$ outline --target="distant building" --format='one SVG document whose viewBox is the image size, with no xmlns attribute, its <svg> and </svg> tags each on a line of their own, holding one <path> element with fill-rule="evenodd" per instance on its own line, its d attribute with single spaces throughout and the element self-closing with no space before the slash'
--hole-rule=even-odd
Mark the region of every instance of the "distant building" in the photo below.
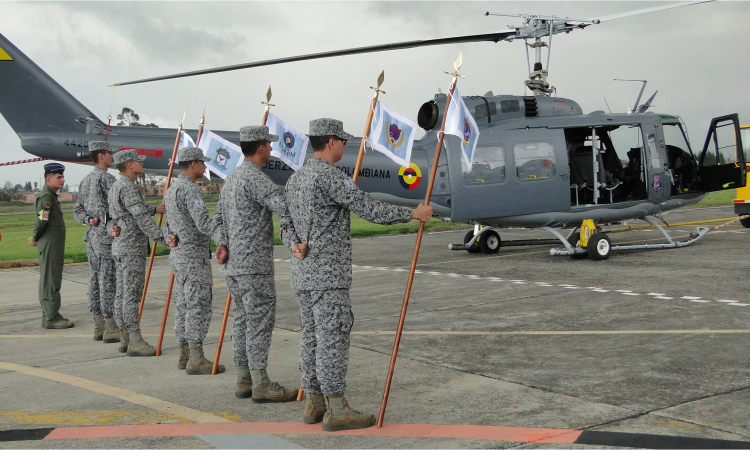
<svg viewBox="0 0 750 450">
<path fill-rule="evenodd" d="M 21 197 L 21 201 L 24 203 L 33 203 L 36 201 L 37 195 L 33 193 L 26 193 Z"/>
<path fill-rule="evenodd" d="M 67 192 L 60 192 L 58 196 L 58 200 L 62 202 L 70 202 L 74 201 L 74 197 L 71 193 Z"/>
</svg>

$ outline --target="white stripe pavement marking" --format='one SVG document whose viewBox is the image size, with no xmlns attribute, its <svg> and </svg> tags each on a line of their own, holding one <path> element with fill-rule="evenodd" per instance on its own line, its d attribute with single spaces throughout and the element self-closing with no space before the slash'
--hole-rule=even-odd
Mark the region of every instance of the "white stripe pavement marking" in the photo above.
<svg viewBox="0 0 750 450">
<path fill-rule="evenodd" d="M 725 299 L 721 299 L 716 301 L 719 301 L 717 302 L 731 303 L 735 303 L 738 301 Z"/>
<path fill-rule="evenodd" d="M 698 300 L 702 298 L 702 297 L 687 296 L 683 296 L 682 299 L 689 300 Z"/>
<path fill-rule="evenodd" d="M 647 293 L 646 295 L 654 296 L 656 297 L 663 296 L 666 294 L 656 293 Z"/>
<path fill-rule="evenodd" d="M 670 300 L 674 298 L 672 297 L 664 296 L 661 296 L 657 297 L 654 298 L 664 300 Z"/>
<path fill-rule="evenodd" d="M 733 306 L 750 306 L 750 304 L 742 303 L 736 302 L 738 303 L 728 303 L 728 305 Z"/>
<path fill-rule="evenodd" d="M 621 292 L 621 294 L 631 296 L 639 296 L 642 294 L 631 292 Z"/>
<path fill-rule="evenodd" d="M 689 300 L 690 302 L 701 303 L 710 303 L 710 300 Z"/>
</svg>

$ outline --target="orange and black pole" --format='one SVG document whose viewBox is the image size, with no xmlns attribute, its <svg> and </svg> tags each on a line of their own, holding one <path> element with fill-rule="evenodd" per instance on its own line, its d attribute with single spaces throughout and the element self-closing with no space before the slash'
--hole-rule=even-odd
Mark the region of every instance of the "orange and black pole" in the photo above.
<svg viewBox="0 0 750 450">
<path fill-rule="evenodd" d="M 377 421 L 377 428 L 382 427 L 390 389 L 391 385 L 401 337 L 415 272 L 425 226 L 425 222 L 420 222 L 404 296 L 402 306 L 398 327 L 396 333 L 380 411 Z M 464 78 L 457 72 L 462 64 L 462 53 L 459 54 L 454 64 L 454 71 L 445 71 L 452 76 L 450 91 L 445 106 L 441 128 L 438 134 L 438 139 L 430 175 L 429 182 L 425 198 L 424 204 L 429 205 L 436 175 L 439 160 L 444 140 L 444 134 L 446 123 L 447 114 L 455 88 L 458 77 Z"/>
</svg>

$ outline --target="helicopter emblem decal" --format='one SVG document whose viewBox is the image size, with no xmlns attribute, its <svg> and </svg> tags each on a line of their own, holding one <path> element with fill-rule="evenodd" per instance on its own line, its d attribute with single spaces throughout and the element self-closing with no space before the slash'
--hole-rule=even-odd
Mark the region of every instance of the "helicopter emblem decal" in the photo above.
<svg viewBox="0 0 750 450">
<path fill-rule="evenodd" d="M 652 187 L 654 191 L 658 191 L 660 190 L 662 185 L 661 180 L 661 176 L 660 174 L 656 174 L 654 175 L 653 176 L 653 180 Z"/>
<path fill-rule="evenodd" d="M 413 163 L 410 163 L 408 168 L 403 166 L 399 169 L 399 180 L 402 186 L 407 189 L 411 190 L 416 189 L 419 185 L 421 181 L 421 172 L 420 167 Z"/>
<path fill-rule="evenodd" d="M 398 127 L 398 125 L 391 123 L 387 123 L 386 126 L 387 126 L 388 134 L 387 139 L 390 144 L 395 148 L 400 147 L 403 143 L 404 138 L 403 129 Z"/>
</svg>

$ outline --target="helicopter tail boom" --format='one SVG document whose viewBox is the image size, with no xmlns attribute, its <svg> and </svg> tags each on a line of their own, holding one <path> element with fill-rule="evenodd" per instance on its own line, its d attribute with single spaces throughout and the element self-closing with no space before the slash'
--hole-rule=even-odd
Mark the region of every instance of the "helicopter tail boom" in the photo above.
<svg viewBox="0 0 750 450">
<path fill-rule="evenodd" d="M 19 137 L 28 133 L 51 132 L 76 132 L 85 131 L 89 123 L 101 124 L 100 120 L 88 109 L 16 47 L 4 36 L 0 33 L 0 112 Z"/>
</svg>

